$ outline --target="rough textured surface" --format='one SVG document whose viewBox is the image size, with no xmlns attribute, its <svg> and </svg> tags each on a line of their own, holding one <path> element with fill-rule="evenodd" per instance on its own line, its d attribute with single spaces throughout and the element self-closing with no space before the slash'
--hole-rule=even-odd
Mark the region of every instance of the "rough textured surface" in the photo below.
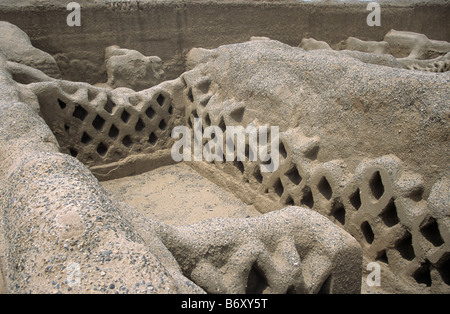
<svg viewBox="0 0 450 314">
<path fill-rule="evenodd" d="M 359 293 L 361 273 L 358 269 L 361 262 L 360 248 L 354 238 L 342 232 L 341 228 L 317 213 L 305 208 L 297 207 L 290 207 L 257 217 L 243 220 L 209 219 L 194 225 L 177 228 L 186 237 L 172 236 L 162 239 L 178 261 L 184 273 L 190 273 L 190 278 L 206 290 L 213 293 Z"/>
<path fill-rule="evenodd" d="M 90 171 L 79 161 L 67 154 L 62 154 L 56 138 L 44 121 L 32 107 L 19 101 L 19 85 L 13 80 L 4 57 L 1 61 L 0 110 L 2 118 L 0 122 L 0 204 L 2 209 L 0 223 L 0 267 L 5 278 L 2 284 L 7 293 L 200 293 L 243 292 L 254 289 L 270 292 L 317 292 L 321 290 L 332 293 L 360 293 L 360 268 L 362 256 L 360 246 L 351 236 L 324 217 L 305 208 L 295 207 L 253 219 L 218 219 L 207 222 L 209 229 L 204 225 L 188 227 L 172 227 L 147 218 L 135 209 L 117 201 L 107 193 Z M 65 82 L 49 80 L 43 83 L 31 83 L 31 90 L 36 92 L 35 84 L 54 87 Z M 83 122 L 86 110 L 77 112 L 78 104 L 74 104 L 72 116 Z M 213 276 L 205 282 L 204 274 Z M 315 225 L 305 217 L 312 217 Z M 44 107 L 40 114 L 46 115 Z M 323 264 L 314 264 L 319 259 Z"/>
<path fill-rule="evenodd" d="M 171 129 L 182 121 L 183 108 L 178 96 L 183 86 L 180 80 L 169 81 L 154 87 L 137 93 L 130 89 L 120 88 L 112 90 L 95 87 L 86 83 L 75 83 L 61 80 L 35 83 L 29 85 L 29 89 L 36 95 L 39 102 L 42 116 L 53 131 L 61 146 L 62 152 L 70 154 L 94 169 L 100 175 L 109 174 L 110 178 L 121 171 L 117 164 L 126 157 L 131 158 L 139 154 L 145 159 L 144 153 L 156 160 L 161 160 L 157 165 L 171 163 L 170 152 L 165 151 L 170 148 L 174 141 L 170 137 Z M 153 166 L 148 165 L 141 170 L 150 170 Z M 134 174 L 133 170 L 127 174 Z"/>
<path fill-rule="evenodd" d="M 394 154 L 426 178 L 428 193 L 433 183 L 431 178 L 439 173 L 448 175 L 446 158 L 448 127 L 448 106 L 446 97 L 449 85 L 447 73 L 438 75 L 366 64 L 334 51 L 317 51 L 310 53 L 273 41 L 252 41 L 247 43 L 225 46 L 203 53 L 204 59 L 196 55 L 198 67 L 182 76 L 187 83 L 186 94 L 191 90 L 193 102 L 189 103 L 191 113 L 205 119 L 209 113 L 212 125 L 219 125 L 222 119 L 226 125 L 240 124 L 245 127 L 253 121 L 263 124 L 279 126 L 281 133 L 296 128 L 307 138 L 320 137 L 320 146 L 316 158 L 323 160 L 345 159 L 354 170 L 361 159 L 375 155 Z"/>
<path fill-rule="evenodd" d="M 450 43 L 444 41 L 430 40 L 425 35 L 412 32 L 390 30 L 385 36 L 383 41 L 365 41 L 352 37 L 334 46 L 336 50 L 340 50 L 343 53 L 354 57 L 366 63 L 369 63 L 413 70 L 419 70 L 433 72 L 445 72 L 450 70 Z M 331 48 L 326 42 L 318 41 L 312 38 L 308 39 L 304 38 L 298 47 L 308 50 L 326 49 L 330 50 Z"/>
<path fill-rule="evenodd" d="M 323 50 L 309 52 L 274 41 L 258 40 L 240 44 L 223 46 L 213 50 L 195 49 L 187 56 L 193 69 L 182 76 L 186 82 L 187 124 L 192 126 L 194 117 L 201 117 L 204 125 L 217 125 L 224 129 L 230 125 L 275 125 L 281 128 L 280 166 L 274 173 L 262 174 L 254 162 L 215 163 L 210 165 L 192 163 L 203 173 L 221 181 L 212 168 L 225 173 L 224 180 L 229 189 L 263 212 L 271 210 L 275 207 L 268 199 L 278 202 L 280 207 L 291 204 L 308 206 L 328 217 L 347 230 L 360 242 L 367 257 L 379 262 L 393 273 L 384 282 L 396 291 L 420 291 L 449 292 L 448 258 L 449 254 L 448 215 L 436 215 L 427 201 L 434 184 L 442 178 L 448 177 L 448 98 L 449 84 L 448 73 L 431 74 L 360 62 L 362 52 L 352 53 Z M 441 203 L 447 203 L 447 197 L 442 194 Z M 367 57 L 373 61 L 373 53 Z"/>
<path fill-rule="evenodd" d="M 259 164 L 244 162 L 205 164 L 192 164 L 196 169 L 259 210 L 265 212 L 295 204 L 307 206 L 329 217 L 359 240 L 368 258 L 382 262 L 388 270 L 397 272 L 392 283 L 392 290 L 417 291 L 422 283 L 435 292 L 448 290 L 448 275 L 445 271 L 448 261 L 447 216 L 435 215 L 426 201 L 434 183 L 441 176 L 448 176 L 446 164 L 446 136 L 448 132 L 446 94 L 448 87 L 447 74 L 433 74 L 399 69 L 395 59 L 378 59 L 379 55 L 355 51 L 337 51 L 324 50 L 311 53 L 263 38 L 253 38 L 252 42 L 221 47 L 215 50 L 195 49 L 189 54 L 188 63 L 194 68 L 180 78 L 138 93 L 124 89 L 109 91 L 94 88 L 86 84 L 61 81 L 30 84 L 31 90 L 37 94 L 44 115 L 54 131 L 69 125 L 80 135 L 75 138 L 66 132 L 58 139 L 68 147 L 76 147 L 80 157 L 101 178 L 105 179 L 144 171 L 162 164 L 154 154 L 169 147 L 168 131 L 160 136 L 166 145 L 153 150 L 152 164 L 147 162 L 149 154 L 141 154 L 140 146 L 124 151 L 122 157 L 115 159 L 100 154 L 98 143 L 106 135 L 91 131 L 98 116 L 109 108 L 108 97 L 88 97 L 110 93 L 115 96 L 111 113 L 100 115 L 122 127 L 134 138 L 140 136 L 137 128 L 150 107 L 154 113 L 160 106 L 169 112 L 172 105 L 178 110 L 173 126 L 181 121 L 185 112 L 187 125 L 192 127 L 194 117 L 202 117 L 204 125 L 269 125 L 280 125 L 283 149 L 281 167 L 273 174 L 260 174 Z M 114 149 L 127 147 L 122 137 L 108 145 Z M 144 143 L 137 139 L 133 143 L 152 144 L 146 130 L 142 136 Z M 73 104 L 70 110 L 61 107 L 61 96 Z M 51 113 L 66 110 L 64 118 L 51 119 Z M 124 121 L 124 111 L 131 112 L 132 122 Z M 75 112 L 79 103 L 85 111 L 85 116 Z M 164 101 L 158 101 L 161 91 L 165 91 Z M 167 150 L 162 160 L 171 160 Z M 112 125 L 105 127 L 110 138 Z M 94 144 L 86 140 L 87 133 Z M 390 67 L 379 67 L 384 62 Z M 389 141 L 378 140 L 388 137 Z"/>
<path fill-rule="evenodd" d="M 8 22 L 0 21 L 0 49 L 5 55 L 8 60 L 30 66 L 40 70 L 51 77 L 60 78 L 61 74 L 57 64 L 53 57 L 48 53 L 34 47 L 31 43 L 30 39 L 26 33 L 16 26 Z"/>
<path fill-rule="evenodd" d="M 341 49 L 342 50 L 346 49 L 349 50 L 353 50 L 370 53 L 381 54 L 385 54 L 389 52 L 390 44 L 387 42 L 363 41 L 357 38 L 351 37 L 349 37 L 344 41 L 340 43 Z"/>
<path fill-rule="evenodd" d="M 360 291 L 360 273 L 356 272 L 361 262 L 360 247 L 355 240 L 325 218 L 304 208 L 293 208 L 254 220 L 214 220 L 207 223 L 212 232 L 203 226 L 171 228 L 145 218 L 133 209 L 117 203 L 110 198 L 89 171 L 79 162 L 67 155 L 58 153 L 57 142 L 41 119 L 26 104 L 18 103 L 13 106 L 2 104 L 2 147 L 8 147 L 8 151 L 2 150 L 1 194 L 2 210 L 1 230 L 5 240 L 1 242 L 2 269 L 6 270 L 6 291 L 12 293 L 48 293 L 53 292 L 88 293 L 152 293 L 201 292 L 202 290 L 183 276 L 181 272 L 188 276 L 208 292 L 245 292 L 253 264 L 263 278 L 254 282 L 259 285 L 261 280 L 271 292 L 285 292 L 289 290 L 300 292 L 316 292 L 322 287 L 332 293 L 346 292 L 355 293 Z M 306 221 L 304 216 L 313 215 L 317 228 Z M 282 257 L 271 250 L 282 245 Z M 214 275 L 207 284 L 203 277 L 204 273 Z M 321 267 L 312 263 L 318 259 L 323 263 Z M 14 164 L 8 164 L 11 156 L 15 156 Z M 6 129 L 13 130 L 14 140 Z M 171 254 L 181 265 L 181 271 Z M 215 267 L 226 267 L 218 271 L 214 271 Z M 29 139 L 31 129 L 35 135 Z M 280 263 L 274 266 L 274 258 Z M 207 273 L 201 272 L 207 266 Z M 311 253 L 311 261 L 306 258 Z"/>
<path fill-rule="evenodd" d="M 430 40 L 426 35 L 410 32 L 391 30 L 384 36 L 384 42 L 389 44 L 389 52 L 398 58 L 406 58 L 423 60 L 424 59 L 432 59 L 450 52 L 450 43 L 445 41 Z"/>
<path fill-rule="evenodd" d="M 124 49 L 117 46 L 111 46 L 106 49 L 105 64 L 108 78 L 107 83 L 111 88 L 126 87 L 138 91 L 149 88 L 163 82 L 165 74 L 162 65 L 162 60 L 158 57 L 154 56 L 148 57 L 144 56 L 139 52 L 134 50 Z"/>
<path fill-rule="evenodd" d="M 102 182 L 103 186 L 114 194 L 117 199 L 124 202 L 133 207 L 149 218 L 172 225 L 184 225 L 196 223 L 209 218 L 246 218 L 261 215 L 254 207 L 246 204 L 234 195 L 222 189 L 213 182 L 203 177 L 185 163 L 179 163 L 175 165 L 164 166 L 145 173 Z"/>
<path fill-rule="evenodd" d="M 354 0 L 350 1 L 246 0 L 223 0 L 219 1 L 197 0 L 142 0 L 136 1 L 78 0 L 82 8 L 81 28 L 67 26 L 66 21 L 67 14 L 66 3 L 49 0 L 3 0 L 0 4 L 0 20 L 8 21 L 18 26 L 30 36 L 35 46 L 54 56 L 66 80 L 87 82 L 93 84 L 106 81 L 106 70 L 104 66 L 104 53 L 107 46 L 116 45 L 141 52 L 144 56 L 158 56 L 164 61 L 164 68 L 168 79 L 176 79 L 185 69 L 184 55 L 193 47 L 213 48 L 223 45 L 246 41 L 252 36 L 265 36 L 293 46 L 298 45 L 302 38 L 312 38 L 332 44 L 337 44 L 351 36 L 362 40 L 381 41 L 387 32 L 391 29 L 421 33 L 432 39 L 450 41 L 449 5 L 447 0 L 394 0 L 376 1 L 382 3 L 382 23 L 380 27 L 367 27 L 367 1 Z"/>
<path fill-rule="evenodd" d="M 2 233 L 1 252 L 1 265 L 5 280 L 6 292 L 13 293 L 82 293 L 147 292 L 152 293 L 201 292 L 188 280 L 172 276 L 152 251 L 162 249 L 170 256 L 162 244 L 152 243 L 152 249 L 123 217 L 116 203 L 110 200 L 95 178 L 80 162 L 65 154 L 58 153 L 58 145 L 50 130 L 28 105 L 21 103 L 1 103 L 1 142 L 1 197 L 2 211 L 1 228 Z M 136 285 L 145 282 L 142 286 Z"/>
<path fill-rule="evenodd" d="M 303 38 L 299 46 L 301 48 L 305 50 L 327 49 L 329 50 L 333 49 L 329 46 L 329 44 L 323 41 L 318 41 L 312 38 Z"/>
<path fill-rule="evenodd" d="M 252 33 L 252 42 L 223 46 L 213 50 L 193 49 L 185 62 L 190 70 L 178 78 L 139 92 L 126 88 L 109 89 L 55 79 L 30 66 L 7 60 L 0 53 L 2 114 L 0 188 L 2 207 L 0 258 L 4 286 L 8 292 L 52 291 L 57 292 L 287 292 L 359 292 L 361 280 L 361 245 L 365 262 L 376 261 L 382 266 L 383 284 L 389 291 L 445 293 L 449 291 L 449 175 L 447 162 L 449 73 L 427 73 L 412 69 L 440 72 L 448 69 L 448 43 L 427 38 L 445 39 L 445 27 L 440 26 L 436 36 L 396 31 L 389 31 L 390 11 L 412 8 L 408 2 L 396 1 L 394 9 L 388 5 L 383 10 L 383 27 L 371 34 L 344 32 L 346 23 L 342 21 L 341 35 L 320 33 L 316 41 L 303 42 L 304 48 L 326 48 L 311 52 L 270 40 L 268 33 Z M 171 128 L 184 123 L 191 127 L 198 116 L 205 125 L 218 125 L 223 131 L 229 125 L 280 126 L 280 167 L 273 173 L 260 173 L 261 163 L 235 160 L 231 162 L 193 163 L 193 167 L 265 214 L 250 219 L 215 219 L 184 227 L 172 226 L 150 219 L 135 209 L 117 201 L 93 178 L 109 179 L 138 173 L 170 163 Z M 192 5 L 176 1 L 159 6 L 174 14 L 177 30 L 177 60 L 181 60 L 192 42 L 184 43 Z M 63 52 L 57 58 L 65 73 L 86 71 L 97 77 L 97 63 L 73 50 L 70 58 Z M 120 12 L 121 19 L 155 9 L 148 3 L 111 3 L 111 12 Z M 339 22 L 340 10 L 322 3 L 312 3 L 300 8 L 329 8 Z M 344 6 L 353 17 L 368 15 L 362 5 Z M 296 6 L 263 3 L 265 9 L 295 11 Z M 233 3 L 238 12 L 226 11 L 238 20 L 247 5 Z M 95 3 L 82 14 L 89 22 L 89 15 L 104 4 Z M 434 1 L 430 6 L 414 6 L 415 14 L 423 14 L 423 8 L 436 9 Z M 228 29 L 230 37 L 219 38 L 218 42 L 241 39 Z M 341 48 L 355 50 L 333 51 L 345 37 Z M 14 14 L 23 2 L 15 4 L 17 9 L 1 11 Z M 118 42 L 121 46 L 135 48 L 132 44 Z M 60 151 L 77 157 L 83 164 Z M 184 61 L 175 66 L 184 69 Z M 410 21 L 420 21 L 416 15 Z"/>
</svg>

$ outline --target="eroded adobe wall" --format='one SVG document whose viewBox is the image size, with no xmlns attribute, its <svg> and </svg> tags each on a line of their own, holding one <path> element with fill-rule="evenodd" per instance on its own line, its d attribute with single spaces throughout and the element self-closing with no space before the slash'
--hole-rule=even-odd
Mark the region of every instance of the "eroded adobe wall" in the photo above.
<svg viewBox="0 0 450 314">
<path fill-rule="evenodd" d="M 383 36 L 391 29 L 412 31 L 424 34 L 433 39 L 450 41 L 450 25 L 448 21 L 449 7 L 447 1 L 382 1 L 382 23 L 380 27 L 369 27 L 366 23 L 367 13 L 367 2 L 355 1 L 340 2 L 332 1 L 314 1 L 310 2 L 294 1 L 146 1 L 77 1 L 82 5 L 81 27 L 68 27 L 66 23 L 67 12 L 64 4 L 55 3 L 51 1 L 3 1 L 0 5 L 0 20 L 8 21 L 18 26 L 28 34 L 35 46 L 55 56 L 65 79 L 93 83 L 106 82 L 106 73 L 103 65 L 106 46 L 114 45 L 139 51 L 145 55 L 159 56 L 165 64 L 168 79 L 177 78 L 184 70 L 184 54 L 194 47 L 214 48 L 221 45 L 246 41 L 252 36 L 264 36 L 295 46 L 299 44 L 302 38 L 313 38 L 336 44 L 350 36 L 365 40 L 382 40 Z"/>
<path fill-rule="evenodd" d="M 184 86 L 180 80 L 166 82 L 141 92 L 135 92 L 129 89 L 119 88 L 112 91 L 101 88 L 97 88 L 85 83 L 75 83 L 67 81 L 54 81 L 29 84 L 29 88 L 36 94 L 40 105 L 40 113 L 52 130 L 61 146 L 61 151 L 77 158 L 90 168 L 101 179 L 110 179 L 142 172 L 173 163 L 169 153 L 174 141 L 170 136 L 172 128 L 181 123 L 184 116 L 184 108 L 180 98 Z"/>
<path fill-rule="evenodd" d="M 87 156 L 95 156 L 95 163 L 102 163 L 102 147 L 95 141 L 109 139 L 113 123 L 120 124 L 122 133 L 108 148 L 117 148 L 133 155 L 132 146 L 139 148 L 140 142 L 127 148 L 126 132 L 133 132 L 139 140 L 150 140 L 150 135 L 139 136 L 139 130 L 144 124 L 149 128 L 159 128 L 161 122 L 139 121 L 149 108 L 162 107 L 165 111 L 156 117 L 166 119 L 172 103 L 186 106 L 187 119 L 198 116 L 204 119 L 204 123 L 224 126 L 247 122 L 256 117 L 263 123 L 283 126 L 282 164 L 275 174 L 263 175 L 257 172 L 258 165 L 235 162 L 209 166 L 202 163 L 211 172 L 219 172 L 222 180 L 227 175 L 241 194 L 246 191 L 273 202 L 265 204 L 265 211 L 288 205 L 300 205 L 310 207 L 327 216 L 352 234 L 360 243 L 366 256 L 377 261 L 394 273 L 393 282 L 397 281 L 399 291 L 448 292 L 449 287 L 448 172 L 445 156 L 448 132 L 448 81 L 434 73 L 419 73 L 396 69 L 382 70 L 377 66 L 364 64 L 332 52 L 318 55 L 272 42 L 268 44 L 256 43 L 222 48 L 223 60 L 233 56 L 230 69 L 238 72 L 223 70 L 221 60 L 183 76 L 175 93 L 164 94 L 164 85 L 141 94 L 124 92 L 120 101 L 108 91 L 81 84 L 56 81 L 48 83 L 52 92 L 45 94 L 46 83 L 28 86 L 38 97 L 44 118 L 48 109 L 50 113 L 58 112 L 57 120 L 47 113 L 46 121 L 56 134 L 59 127 L 64 136 L 60 141 L 71 153 L 69 145 L 78 145 Z M 279 62 L 271 63 L 270 57 L 279 55 L 273 51 L 286 53 L 287 65 L 284 73 Z M 258 69 L 261 64 L 252 59 L 258 49 L 261 53 L 259 61 L 267 61 L 266 68 Z M 300 64 L 298 73 L 292 66 L 292 61 L 301 59 L 312 61 Z M 185 99 L 175 101 L 173 95 L 180 93 L 180 88 Z M 76 136 L 70 136 L 70 127 L 76 127 Z M 160 94 L 166 95 L 163 101 L 158 101 Z M 110 99 L 115 99 L 114 106 L 108 104 Z M 300 74 L 301 80 L 291 80 Z M 440 38 L 429 34 L 430 39 Z"/>
<path fill-rule="evenodd" d="M 354 238 L 324 217 L 306 208 L 293 207 L 251 219 L 211 219 L 191 226 L 173 227 L 150 219 L 136 210 L 118 202 L 104 190 L 89 170 L 79 161 L 69 155 L 60 153 L 57 140 L 46 123 L 29 104 L 19 102 L 19 85 L 13 81 L 5 62 L 0 55 L 0 116 L 0 232 L 0 275 L 5 274 L 0 283 L 0 291 L 14 294 L 31 293 L 205 293 L 230 293 L 259 292 L 278 293 L 295 292 L 360 293 L 362 250 Z M 78 113 L 74 118 L 82 122 Z"/>
<path fill-rule="evenodd" d="M 230 126 L 280 126 L 280 165 L 273 173 L 262 173 L 260 169 L 261 161 L 255 163 L 247 160 L 215 161 L 211 164 L 194 162 L 190 164 L 204 174 L 209 176 L 264 212 L 279 207 L 294 205 L 309 207 L 328 217 L 349 232 L 360 242 L 366 257 L 381 264 L 388 272 L 383 276 L 384 286 L 399 291 L 448 292 L 450 288 L 449 263 L 450 252 L 448 174 L 448 73 L 432 73 L 364 63 L 341 52 L 322 50 L 309 52 L 271 40 L 256 40 L 245 43 L 225 46 L 212 50 L 196 49 L 189 54 L 190 61 L 196 67 L 182 76 L 186 83 L 185 95 L 187 124 L 192 127 L 196 118 L 200 118 L 204 126 L 218 126 L 224 131 Z"/>
</svg>

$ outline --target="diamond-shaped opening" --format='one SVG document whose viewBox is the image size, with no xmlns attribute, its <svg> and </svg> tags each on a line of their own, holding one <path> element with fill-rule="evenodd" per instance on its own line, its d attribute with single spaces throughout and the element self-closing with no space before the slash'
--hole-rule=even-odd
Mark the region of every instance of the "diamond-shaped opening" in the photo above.
<svg viewBox="0 0 450 314">
<path fill-rule="evenodd" d="M 256 180 L 257 182 L 262 183 L 263 179 L 263 177 L 261 173 L 260 168 L 261 167 L 257 166 L 254 171 L 253 176 Z"/>
<path fill-rule="evenodd" d="M 450 285 L 450 253 L 448 252 L 442 256 L 440 260 L 436 263 L 436 268 L 441 277 L 443 281 L 446 285 Z"/>
<path fill-rule="evenodd" d="M 249 159 L 247 160 L 254 161 L 255 156 L 254 153 L 249 144 L 246 144 L 245 147 L 245 156 Z"/>
<path fill-rule="evenodd" d="M 295 285 L 290 285 L 287 290 L 285 294 L 298 294 L 296 289 Z"/>
<path fill-rule="evenodd" d="M 76 157 L 77 157 L 78 153 L 78 151 L 76 149 L 72 148 L 70 148 L 69 151 L 71 156 Z"/>
<path fill-rule="evenodd" d="M 209 92 L 210 87 L 211 83 L 210 79 L 206 79 L 201 81 L 196 87 L 202 94 L 205 94 Z"/>
<path fill-rule="evenodd" d="M 99 131 L 102 129 L 105 123 L 105 121 L 101 116 L 97 115 L 95 119 L 93 120 L 92 124 L 95 129 Z"/>
<path fill-rule="evenodd" d="M 145 124 L 142 120 L 143 119 L 139 118 L 135 126 L 135 130 L 139 132 L 143 130 L 144 129 L 146 125 Z"/>
<path fill-rule="evenodd" d="M 252 267 L 248 276 L 245 293 L 248 294 L 261 294 L 267 289 L 268 285 L 268 283 L 263 271 L 259 268 L 256 262 L 252 265 Z"/>
<path fill-rule="evenodd" d="M 314 200 L 312 192 L 310 187 L 306 185 L 302 192 L 302 195 L 301 204 L 306 206 L 310 208 L 313 208 L 314 206 Z"/>
<path fill-rule="evenodd" d="M 116 105 L 112 100 L 108 98 L 106 104 L 104 106 L 105 111 L 109 113 L 109 114 L 113 114 L 113 111 L 116 106 Z"/>
<path fill-rule="evenodd" d="M 206 114 L 205 119 L 205 125 L 207 126 L 211 126 L 211 120 L 209 114 Z"/>
<path fill-rule="evenodd" d="M 376 257 L 375 260 L 379 262 L 382 262 L 388 264 L 389 262 L 388 263 L 388 258 L 386 252 L 386 250 L 381 250 L 383 251 L 378 252 Z"/>
<path fill-rule="evenodd" d="M 245 170 L 244 165 L 242 162 L 243 161 L 234 160 L 233 165 L 234 163 L 234 165 L 241 173 L 242 174 L 243 174 Z"/>
<path fill-rule="evenodd" d="M 195 102 L 194 101 L 193 93 L 192 92 L 192 88 L 189 88 L 187 95 L 188 98 L 191 103 Z"/>
<path fill-rule="evenodd" d="M 152 144 L 153 145 L 155 145 L 158 139 L 154 133 L 151 133 L 149 137 L 148 142 Z"/>
<path fill-rule="evenodd" d="M 69 132 L 70 127 L 66 124 L 64 126 L 64 130 L 67 132 Z"/>
<path fill-rule="evenodd" d="M 444 242 L 444 241 L 441 236 L 436 219 L 435 219 L 431 217 L 424 226 L 419 229 L 421 233 L 432 245 L 436 247 L 441 246 Z"/>
<path fill-rule="evenodd" d="M 282 157 L 282 158 L 286 159 L 287 157 L 287 152 L 283 143 L 281 142 L 279 146 L 279 153 Z"/>
<path fill-rule="evenodd" d="M 104 143 L 100 143 L 97 147 L 97 153 L 101 156 L 107 155 L 106 154 L 108 150 L 108 148 Z"/>
<path fill-rule="evenodd" d="M 223 116 L 221 118 L 218 126 L 221 128 L 222 132 L 226 132 L 226 124 L 225 124 Z"/>
<path fill-rule="evenodd" d="M 113 139 L 117 138 L 119 134 L 119 129 L 113 124 L 112 124 L 108 133 L 108 136 Z"/>
<path fill-rule="evenodd" d="M 163 106 L 165 101 L 165 97 L 161 94 L 160 93 L 156 100 L 159 105 L 162 106 Z"/>
<path fill-rule="evenodd" d="M 273 187 L 274 188 L 274 192 L 280 197 L 281 197 L 284 191 L 284 188 L 280 179 L 278 177 L 278 179 L 275 183 Z"/>
<path fill-rule="evenodd" d="M 316 160 L 318 156 L 320 146 L 314 146 L 306 152 L 305 153 L 305 157 L 311 160 Z"/>
<path fill-rule="evenodd" d="M 328 181 L 324 175 L 320 180 L 318 185 L 317 186 L 318 189 L 321 194 L 328 200 L 330 200 L 332 196 L 332 189 Z"/>
<path fill-rule="evenodd" d="M 357 210 L 361 207 L 362 201 L 361 203 L 360 190 L 359 188 L 350 196 L 349 200 L 353 207 Z"/>
<path fill-rule="evenodd" d="M 242 122 L 245 111 L 245 107 L 241 107 L 236 109 L 230 113 L 230 117 L 237 122 L 240 123 Z"/>
<path fill-rule="evenodd" d="M 414 259 L 415 255 L 414 250 L 412 244 L 412 237 L 411 235 L 408 231 L 407 234 L 402 238 L 396 242 L 395 247 L 402 257 L 410 261 Z"/>
<path fill-rule="evenodd" d="M 340 201 L 336 201 L 333 205 L 331 210 L 331 214 L 340 224 L 344 226 L 345 224 L 345 217 L 346 213 L 345 208 L 341 202 Z"/>
<path fill-rule="evenodd" d="M 391 227 L 399 223 L 399 219 L 397 213 L 397 211 L 394 199 L 391 199 L 385 209 L 381 212 L 380 216 L 387 227 Z"/>
<path fill-rule="evenodd" d="M 60 108 L 63 109 L 65 109 L 67 105 L 67 104 L 59 99 L 58 98 L 58 103 Z"/>
<path fill-rule="evenodd" d="M 149 107 L 145 112 L 146 116 L 150 119 L 151 119 L 155 116 L 156 112 L 154 111 L 152 107 Z"/>
<path fill-rule="evenodd" d="M 92 139 L 85 131 L 82 135 L 81 142 L 82 143 L 86 145 L 90 143 Z"/>
<path fill-rule="evenodd" d="M 302 178 L 298 171 L 297 167 L 294 165 L 289 171 L 285 173 L 285 174 L 290 181 L 294 184 L 297 185 L 301 183 L 302 179 Z"/>
<path fill-rule="evenodd" d="M 291 205 L 291 206 L 295 205 L 293 198 L 289 195 L 288 196 L 285 201 L 286 206 L 287 205 Z"/>
<path fill-rule="evenodd" d="M 378 200 L 381 198 L 384 193 L 384 187 L 381 176 L 379 171 L 376 171 L 372 176 L 370 180 L 369 181 L 369 187 L 371 191 L 373 196 Z"/>
<path fill-rule="evenodd" d="M 134 143 L 133 142 L 130 137 L 131 136 L 126 135 L 122 140 L 122 144 L 127 147 L 132 147 L 130 146 Z"/>
<path fill-rule="evenodd" d="M 166 129 L 167 125 L 167 124 L 164 119 L 160 121 L 159 126 L 158 124 L 159 129 L 164 130 Z"/>
<path fill-rule="evenodd" d="M 80 119 L 82 121 L 84 121 L 86 118 L 88 114 L 88 113 L 81 105 L 77 105 L 74 110 L 73 115 L 74 117 Z"/>
<path fill-rule="evenodd" d="M 372 244 L 374 240 L 374 234 L 372 229 L 370 225 L 367 221 L 364 221 L 361 225 L 361 230 L 363 234 L 365 240 L 368 244 Z"/>
<path fill-rule="evenodd" d="M 318 294 L 331 294 L 332 288 L 332 277 L 333 276 L 329 275 L 326 280 L 322 283 L 320 290 L 319 288 Z"/>
<path fill-rule="evenodd" d="M 411 195 L 410 193 L 409 198 L 416 202 L 418 202 L 422 200 L 423 198 L 423 194 L 424 192 L 423 187 L 420 187 L 411 192 Z"/>
<path fill-rule="evenodd" d="M 171 114 L 173 114 L 173 108 L 171 105 L 168 109 L 168 113 Z"/>
<path fill-rule="evenodd" d="M 422 263 L 418 269 L 412 275 L 416 282 L 420 284 L 424 284 L 428 287 L 430 287 L 432 283 L 431 275 L 430 270 L 430 263 L 427 259 L 424 263 Z"/>
<path fill-rule="evenodd" d="M 125 123 L 127 123 L 128 122 L 130 118 L 130 114 L 125 110 L 124 110 L 121 115 L 121 120 Z"/>
</svg>

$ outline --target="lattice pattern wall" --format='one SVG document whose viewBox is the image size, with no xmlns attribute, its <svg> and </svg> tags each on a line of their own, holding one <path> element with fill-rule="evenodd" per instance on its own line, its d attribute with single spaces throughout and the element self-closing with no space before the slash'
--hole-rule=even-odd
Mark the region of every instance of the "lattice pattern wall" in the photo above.
<svg viewBox="0 0 450 314">
<path fill-rule="evenodd" d="M 323 163 L 317 160 L 320 143 L 319 137 L 306 137 L 298 128 L 280 133 L 280 166 L 274 173 L 261 173 L 259 162 L 238 161 L 230 162 L 213 162 L 216 169 L 231 176 L 238 185 L 244 185 L 280 204 L 306 206 L 326 216 L 352 234 L 362 246 L 366 257 L 384 264 L 395 276 L 396 280 L 403 280 L 413 284 L 419 291 L 450 292 L 450 224 L 445 207 L 448 202 L 448 181 L 443 180 L 435 184 L 428 199 L 423 199 L 424 185 L 420 175 L 406 171 L 402 161 L 392 155 L 362 161 L 352 174 L 343 160 L 334 160 Z M 160 85 L 148 90 L 137 93 L 112 92 L 85 84 L 60 81 L 39 83 L 32 87 L 39 100 L 42 114 L 58 139 L 62 150 L 76 157 L 89 166 L 115 162 L 134 154 L 148 154 L 170 148 L 175 141 L 170 137 L 171 128 L 184 122 L 192 128 L 195 118 L 201 118 L 204 126 L 217 125 L 225 132 L 227 125 L 240 125 L 246 113 L 245 104 L 235 104 L 230 101 L 222 112 L 207 106 L 215 92 L 210 78 L 185 75 L 180 80 L 184 85 L 184 103 L 178 106 L 173 102 L 181 95 Z M 250 155 L 250 147 L 246 145 L 246 157 Z M 181 110 L 175 108 L 185 108 L 184 117 Z"/>
<path fill-rule="evenodd" d="M 395 276 L 392 280 L 406 281 L 420 291 L 450 292 L 450 218 L 444 214 L 449 203 L 449 186 L 447 181 L 436 182 L 431 193 L 435 198 L 423 199 L 424 186 L 422 176 L 405 170 L 402 161 L 393 155 L 361 161 L 355 172 L 351 173 L 343 160 L 334 160 L 322 163 L 317 160 L 317 155 L 320 148 L 320 139 L 316 137 L 305 137 L 299 129 L 294 129 L 280 134 L 280 166 L 274 173 L 261 173 L 259 162 L 240 161 L 236 159 L 232 162 L 212 162 L 217 169 L 230 175 L 241 185 L 247 185 L 260 194 L 265 195 L 283 205 L 307 206 L 326 216 L 352 234 L 360 243 L 367 257 L 385 265 Z M 242 120 L 245 113 L 245 105 L 226 104 L 229 111 L 217 111 L 207 105 L 214 95 L 211 80 L 206 77 L 190 80 L 189 76 L 185 76 L 186 120 L 187 125 L 192 128 L 195 118 L 202 118 L 203 126 L 216 125 L 225 131 L 227 125 L 238 125 Z M 249 149 L 247 144 L 246 157 L 249 157 Z"/>
<path fill-rule="evenodd" d="M 68 153 L 77 158 L 88 166 L 107 164 L 118 161 L 133 154 L 152 153 L 165 148 L 170 148 L 172 144 L 170 135 L 177 115 L 181 117 L 181 112 L 175 110 L 170 90 L 161 87 L 149 89 L 138 93 L 114 92 L 84 84 L 59 81 L 55 83 L 45 83 L 35 90 L 39 100 L 42 115 L 60 143 L 62 152 Z"/>
</svg>

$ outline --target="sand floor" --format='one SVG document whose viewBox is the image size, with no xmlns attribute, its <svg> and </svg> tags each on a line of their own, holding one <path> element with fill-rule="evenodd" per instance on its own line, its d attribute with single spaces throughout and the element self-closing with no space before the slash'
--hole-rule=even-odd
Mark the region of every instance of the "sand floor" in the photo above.
<svg viewBox="0 0 450 314">
<path fill-rule="evenodd" d="M 229 192 L 225 191 L 209 180 L 197 173 L 194 169 L 183 163 L 166 166 L 138 175 L 102 182 L 103 186 L 115 195 L 118 200 L 122 201 L 135 208 L 150 218 L 172 225 L 185 225 L 195 223 L 205 219 L 218 217 L 241 218 L 256 216 L 261 214 L 252 206 L 244 203 Z"/>
</svg>

